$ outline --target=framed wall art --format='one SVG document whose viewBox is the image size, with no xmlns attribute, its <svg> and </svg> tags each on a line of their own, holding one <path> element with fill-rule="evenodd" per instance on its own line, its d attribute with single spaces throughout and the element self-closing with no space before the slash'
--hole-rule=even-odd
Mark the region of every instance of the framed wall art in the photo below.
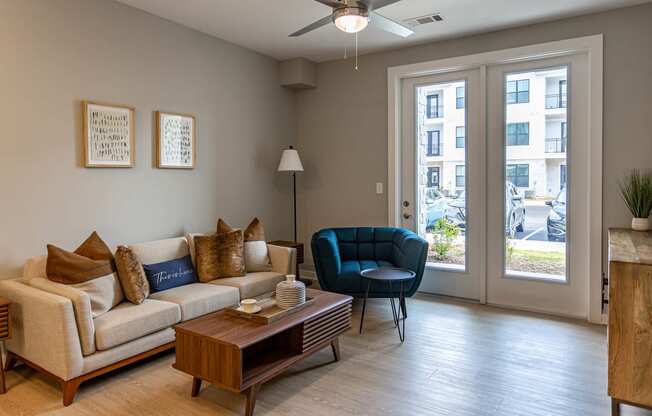
<svg viewBox="0 0 652 416">
<path fill-rule="evenodd" d="M 195 117 L 187 114 L 173 113 L 159 111 L 156 113 L 157 125 L 157 164 L 159 168 L 193 169 L 195 167 L 196 151 L 196 134 Z"/>
<path fill-rule="evenodd" d="M 84 101 L 83 106 L 83 133 L 85 164 L 86 167 L 133 167 L 135 163 L 135 111 L 133 107 Z"/>
</svg>

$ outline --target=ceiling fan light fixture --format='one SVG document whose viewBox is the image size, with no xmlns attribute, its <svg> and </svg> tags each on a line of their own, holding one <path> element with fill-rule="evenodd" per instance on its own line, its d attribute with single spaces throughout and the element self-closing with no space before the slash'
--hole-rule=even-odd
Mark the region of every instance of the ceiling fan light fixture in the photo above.
<svg viewBox="0 0 652 416">
<path fill-rule="evenodd" d="M 333 13 L 333 21 L 337 28 L 347 33 L 356 33 L 361 31 L 366 28 L 369 22 L 368 11 L 360 7 L 345 7 L 335 10 Z"/>
</svg>

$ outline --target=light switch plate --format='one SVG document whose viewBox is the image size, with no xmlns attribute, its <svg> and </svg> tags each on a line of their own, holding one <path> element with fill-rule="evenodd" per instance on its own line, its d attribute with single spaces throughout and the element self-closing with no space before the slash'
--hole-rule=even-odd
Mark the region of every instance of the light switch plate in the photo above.
<svg viewBox="0 0 652 416">
<path fill-rule="evenodd" d="M 376 183 L 376 194 L 383 194 L 383 183 L 379 182 L 380 183 Z"/>
</svg>

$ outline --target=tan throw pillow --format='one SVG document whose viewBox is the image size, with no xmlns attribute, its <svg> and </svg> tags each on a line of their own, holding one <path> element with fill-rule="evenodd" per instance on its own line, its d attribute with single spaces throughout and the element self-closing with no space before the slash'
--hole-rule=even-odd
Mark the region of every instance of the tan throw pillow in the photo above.
<svg viewBox="0 0 652 416">
<path fill-rule="evenodd" d="M 258 218 L 254 218 L 244 232 L 244 253 L 245 265 L 247 272 L 260 272 L 271 271 L 272 269 L 271 263 L 269 258 L 267 244 L 265 238 L 264 227 Z"/>
<path fill-rule="evenodd" d="M 195 259 L 196 268 L 199 279 L 200 282 L 205 283 L 209 282 L 220 277 L 220 272 L 218 256 L 217 235 L 209 235 L 205 236 L 197 235 L 193 239 L 194 243 Z"/>
<path fill-rule="evenodd" d="M 119 278 L 125 297 L 132 303 L 137 304 L 141 304 L 145 299 L 149 297 L 150 291 L 150 287 L 142 265 L 137 257 L 129 247 L 125 246 L 119 246 L 115 254 L 115 262 Z"/>
<path fill-rule="evenodd" d="M 245 275 L 244 250 L 244 239 L 242 230 L 234 230 L 229 232 L 216 235 L 217 245 L 217 253 L 219 277 L 237 277 Z"/>
<path fill-rule="evenodd" d="M 66 284 L 77 284 L 103 276 L 114 272 L 113 256 L 110 249 L 101 239 L 95 231 L 74 252 L 70 252 L 49 244 L 47 246 L 48 255 L 46 263 L 46 274 L 48 279 L 55 282 Z"/>
<path fill-rule="evenodd" d="M 68 284 L 87 293 L 90 298 L 93 318 L 101 315 L 120 303 L 124 298 L 118 278 L 115 273 L 113 255 L 108 247 L 94 231 L 89 238 L 85 241 L 73 252 L 66 251 L 53 245 L 47 245 L 48 257 L 46 263 L 46 273 L 49 280 L 59 283 Z"/>
<path fill-rule="evenodd" d="M 224 222 L 222 218 L 219 218 L 218 220 L 217 227 L 217 231 L 216 229 L 217 234 L 222 234 L 230 232 L 234 230 L 233 228 L 229 226 L 226 222 Z"/>
</svg>

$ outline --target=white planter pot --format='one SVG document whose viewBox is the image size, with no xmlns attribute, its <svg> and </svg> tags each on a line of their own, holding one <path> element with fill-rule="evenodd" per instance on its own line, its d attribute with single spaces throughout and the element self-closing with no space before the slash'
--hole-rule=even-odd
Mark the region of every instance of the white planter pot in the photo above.
<svg viewBox="0 0 652 416">
<path fill-rule="evenodd" d="M 632 229 L 636 231 L 646 231 L 650 229 L 650 225 L 649 218 L 633 218 L 632 221 Z"/>
</svg>

